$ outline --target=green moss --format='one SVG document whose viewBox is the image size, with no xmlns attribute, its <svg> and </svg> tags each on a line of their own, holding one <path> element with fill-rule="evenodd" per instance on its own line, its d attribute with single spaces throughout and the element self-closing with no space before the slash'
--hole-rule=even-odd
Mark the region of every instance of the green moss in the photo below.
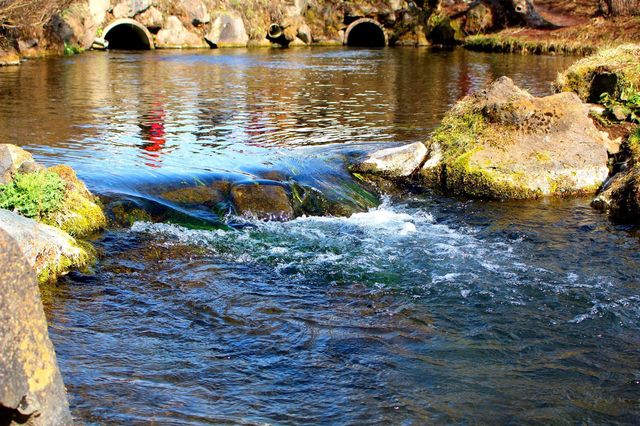
<svg viewBox="0 0 640 426">
<path fill-rule="evenodd" d="M 538 161 L 542 163 L 548 163 L 552 161 L 552 159 L 548 152 L 546 151 L 540 151 L 535 153 L 535 156 Z"/>
<path fill-rule="evenodd" d="M 59 209 L 63 203 L 65 187 L 64 183 L 60 177 L 54 173 L 43 171 L 37 171 L 37 172 L 25 174 L 16 172 L 11 183 L 0 186 L 0 208 L 13 210 L 22 215 L 30 218 L 39 219 L 52 212 Z"/>
<path fill-rule="evenodd" d="M 464 34 L 461 28 L 460 22 L 457 20 L 452 20 L 448 15 L 440 13 L 432 13 L 427 22 L 427 39 L 432 43 L 438 45 L 454 45 L 459 44 L 464 38 Z"/>
<path fill-rule="evenodd" d="M 47 263 L 41 268 L 38 274 L 38 281 L 42 284 L 55 282 L 58 278 L 66 274 L 73 269 L 78 269 L 83 270 L 94 264 L 97 258 L 97 252 L 91 244 L 86 242 L 75 240 L 75 246 L 78 250 L 78 255 L 73 257 L 63 255 L 58 258 Z"/>
<path fill-rule="evenodd" d="M 43 218 L 42 222 L 52 226 L 58 227 L 74 237 L 82 237 L 90 235 L 95 232 L 102 229 L 106 226 L 106 218 L 100 206 L 93 200 L 76 191 L 72 190 L 67 192 L 62 205 L 57 211 Z"/>
<path fill-rule="evenodd" d="M 576 93 L 585 101 L 598 101 L 602 93 L 608 92 L 614 99 L 619 99 L 622 94 L 636 87 L 640 87 L 640 45 L 629 44 L 610 49 L 602 50 L 595 54 L 578 61 L 563 73 L 558 76 L 555 86 L 557 91 L 572 91 Z"/>
<path fill-rule="evenodd" d="M 130 226 L 137 222 L 151 222 L 152 218 L 150 214 L 144 210 L 140 208 L 136 208 L 128 209 L 122 204 L 117 205 L 112 207 L 111 211 L 113 215 L 114 221 L 117 224 L 121 226 Z"/>
<path fill-rule="evenodd" d="M 84 50 L 83 48 L 70 44 L 67 42 L 64 43 L 64 47 L 63 54 L 66 56 L 72 56 L 76 54 L 82 53 Z"/>
<path fill-rule="evenodd" d="M 630 135 L 627 142 L 628 150 L 633 161 L 636 162 L 640 161 L 640 125 Z"/>
<path fill-rule="evenodd" d="M 508 175 L 494 169 L 478 167 L 471 159 L 478 150 L 473 150 L 447 162 L 446 167 L 446 185 L 450 190 L 459 195 L 463 195 L 478 198 L 501 199 L 526 199 L 538 197 L 540 194 L 527 188 L 524 184 L 525 177 L 523 174 L 510 172 Z"/>
<path fill-rule="evenodd" d="M 505 172 L 493 167 L 482 167 L 473 161 L 473 156 L 487 146 L 495 146 L 498 140 L 502 144 L 508 143 L 508 135 L 502 134 L 497 134 L 495 129 L 490 125 L 480 111 L 475 110 L 472 105 L 472 100 L 466 99 L 459 102 L 450 113 L 446 115 L 441 124 L 436 130 L 430 142 L 441 145 L 443 156 L 442 167 L 432 170 L 422 178 L 428 182 L 440 184 L 443 190 L 457 194 L 480 198 L 505 199 L 519 199 L 534 198 L 540 195 L 525 186 L 526 176 L 511 171 Z"/>
<path fill-rule="evenodd" d="M 59 165 L 48 169 L 48 172 L 55 173 L 64 182 L 65 188 L 64 198 L 62 204 L 54 211 L 41 218 L 42 222 L 61 229 L 75 237 L 82 237 L 90 235 L 102 229 L 106 226 L 106 218 L 96 198 L 88 191 L 83 182 L 79 180 L 71 166 Z"/>
<path fill-rule="evenodd" d="M 441 124 L 436 130 L 432 138 L 432 142 L 438 143 L 441 147 L 446 161 L 451 160 L 462 154 L 475 149 L 482 143 L 480 136 L 484 134 L 487 128 L 486 120 L 480 113 L 475 111 L 463 100 L 457 105 L 453 111 L 446 115 Z"/>
<path fill-rule="evenodd" d="M 594 53 L 596 51 L 595 47 L 578 43 L 570 43 L 565 41 L 535 40 L 527 40 L 498 34 L 496 35 L 476 35 L 465 38 L 464 43 L 464 47 L 472 50 L 489 52 L 530 54 L 547 55 L 559 54 L 568 55 L 586 55 Z"/>
</svg>

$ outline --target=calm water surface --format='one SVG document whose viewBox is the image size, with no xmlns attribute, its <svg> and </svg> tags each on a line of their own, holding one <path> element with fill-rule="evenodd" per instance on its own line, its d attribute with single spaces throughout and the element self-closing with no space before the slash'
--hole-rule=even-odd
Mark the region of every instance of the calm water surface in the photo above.
<svg viewBox="0 0 640 426">
<path fill-rule="evenodd" d="M 239 230 L 191 230 L 171 224 L 137 222 L 130 228 L 109 230 L 95 241 L 105 255 L 90 274 L 73 273 L 44 294 L 53 338 L 75 417 L 84 424 L 378 424 L 473 423 L 637 424 L 640 419 L 640 257 L 637 230 L 613 224 L 589 208 L 589 199 L 509 203 L 466 201 L 419 193 L 397 200 L 385 199 L 380 207 L 345 218 L 304 217 L 287 223 L 256 222 Z M 331 49 L 274 50 L 85 54 L 77 57 L 29 62 L 17 69 L 0 69 L 0 140 L 22 144 L 46 164 L 69 163 L 95 192 L 110 198 L 153 198 L 155 188 L 195 179 L 247 180 L 264 178 L 270 171 L 349 199 L 345 158 L 359 152 L 425 139 L 454 101 L 504 74 L 536 94 L 547 94 L 555 74 L 573 61 L 569 58 L 488 55 L 463 51 L 439 52 L 415 49 L 353 50 Z"/>
</svg>

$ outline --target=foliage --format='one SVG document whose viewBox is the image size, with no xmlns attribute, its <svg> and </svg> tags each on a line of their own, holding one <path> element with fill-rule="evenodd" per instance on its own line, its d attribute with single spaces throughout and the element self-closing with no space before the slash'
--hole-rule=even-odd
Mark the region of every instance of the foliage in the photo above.
<svg viewBox="0 0 640 426">
<path fill-rule="evenodd" d="M 72 56 L 76 54 L 82 53 L 83 49 L 77 46 L 72 45 L 65 41 L 64 46 L 64 55 L 67 56 Z"/>
<path fill-rule="evenodd" d="M 626 89 L 627 93 L 632 87 L 640 87 L 640 45 L 634 44 L 625 44 L 615 48 L 602 50 L 591 56 L 581 59 L 564 72 L 559 75 L 554 85 L 557 91 L 572 91 L 578 94 L 583 101 L 596 102 L 603 91 L 610 91 L 612 96 L 619 97 Z M 613 89 L 598 91 L 594 83 L 605 77 L 614 78 L 615 85 Z"/>
<path fill-rule="evenodd" d="M 608 93 L 603 93 L 600 99 L 605 108 L 605 112 L 607 116 L 615 116 L 616 109 L 624 115 L 627 120 L 640 124 L 640 92 L 636 91 L 632 85 L 623 89 L 619 97 L 617 98 Z"/>
<path fill-rule="evenodd" d="M 0 31 L 16 31 L 24 33 L 30 33 L 34 30 L 42 27 L 49 22 L 54 15 L 70 4 L 72 0 L 0 0 Z"/>
<path fill-rule="evenodd" d="M 573 55 L 586 55 L 594 53 L 595 48 L 577 41 L 559 40 L 547 40 L 543 38 L 538 40 L 534 40 L 501 34 L 494 34 L 488 35 L 482 34 L 467 37 L 464 41 L 464 46 L 471 50 L 491 52 L 532 54 L 541 55 L 552 55 L 556 54 Z"/>
<path fill-rule="evenodd" d="M 27 217 L 39 219 L 50 213 L 55 211 L 61 207 L 63 202 L 65 191 L 65 186 L 63 181 L 57 174 L 44 171 L 38 171 L 30 174 L 17 173 L 14 177 L 12 182 L 8 184 L 0 186 L 0 208 L 14 210 L 20 214 Z"/>
</svg>

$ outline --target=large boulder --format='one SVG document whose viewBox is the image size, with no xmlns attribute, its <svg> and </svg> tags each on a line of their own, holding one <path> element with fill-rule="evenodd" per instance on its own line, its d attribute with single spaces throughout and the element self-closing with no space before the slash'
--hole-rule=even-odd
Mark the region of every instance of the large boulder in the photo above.
<svg viewBox="0 0 640 426">
<path fill-rule="evenodd" d="M 110 8 L 110 0 L 88 0 L 88 5 L 89 11 L 95 23 L 100 24 L 104 22 L 107 12 Z"/>
<path fill-rule="evenodd" d="M 231 189 L 231 199 L 236 212 L 241 216 L 258 218 L 262 220 L 267 220 L 286 221 L 294 218 L 294 211 L 289 199 L 287 192 L 283 186 L 272 184 L 249 183 L 234 185 Z"/>
<path fill-rule="evenodd" d="M 178 4 L 189 18 L 193 26 L 198 26 L 209 23 L 211 19 L 211 17 L 207 9 L 207 6 L 200 0 L 179 0 Z"/>
<path fill-rule="evenodd" d="M 124 0 L 113 7 L 112 13 L 116 19 L 125 18 L 132 18 L 136 15 L 143 12 L 153 5 L 152 0 Z"/>
<path fill-rule="evenodd" d="M 414 182 L 455 194 L 481 198 L 502 199 L 523 199 L 554 195 L 588 194 L 596 192 L 608 176 L 608 149 L 615 150 L 618 146 L 604 133 L 598 130 L 588 115 L 589 109 L 574 93 L 564 93 L 538 98 L 515 86 L 511 79 L 503 76 L 485 90 L 465 98 L 455 105 L 423 149 L 407 146 L 394 151 L 386 150 L 373 154 L 358 169 L 369 182 L 376 182 L 365 175 L 396 179 L 412 175 L 417 164 L 422 164 L 418 177 Z"/>
<path fill-rule="evenodd" d="M 208 46 L 204 39 L 197 34 L 187 30 L 178 17 L 174 16 L 169 16 L 166 21 L 164 27 L 158 33 L 156 37 L 156 47 L 161 48 L 207 48 Z"/>
<path fill-rule="evenodd" d="M 223 12 L 216 17 L 212 24 L 211 30 L 205 37 L 209 43 L 218 47 L 246 47 L 249 39 L 242 17 L 236 12 Z"/>
<path fill-rule="evenodd" d="M 48 335 L 47 324 L 39 291 L 31 266 L 26 261 L 18 245 L 7 233 L 0 229 L 0 416 L 0 423 L 11 425 L 25 424 L 32 425 L 72 425 L 72 419 L 70 414 L 64 386 L 58 367 L 54 349 Z"/>
<path fill-rule="evenodd" d="M 440 157 L 439 161 L 427 161 L 421 173 L 426 182 L 438 185 L 448 192 L 475 197 L 501 199 L 511 198 L 522 199 L 553 195 L 566 195 L 596 192 L 609 174 L 607 147 L 616 146 L 605 133 L 598 131 L 588 114 L 589 109 L 574 93 L 564 93 L 538 98 L 515 86 L 511 79 L 503 77 L 493 83 L 488 89 L 464 98 L 449 112 L 429 143 L 430 152 Z"/>
<path fill-rule="evenodd" d="M 146 27 L 151 31 L 155 33 L 160 30 L 164 23 L 164 17 L 161 11 L 153 6 L 148 9 L 136 17 L 136 20 Z"/>
<path fill-rule="evenodd" d="M 41 223 L 8 210 L 0 209 L 0 230 L 3 230 L 16 241 L 29 264 L 35 271 L 41 282 L 51 281 L 75 268 L 84 268 L 94 260 L 94 253 L 88 244 L 80 243 L 68 234 L 60 229 Z"/>
</svg>

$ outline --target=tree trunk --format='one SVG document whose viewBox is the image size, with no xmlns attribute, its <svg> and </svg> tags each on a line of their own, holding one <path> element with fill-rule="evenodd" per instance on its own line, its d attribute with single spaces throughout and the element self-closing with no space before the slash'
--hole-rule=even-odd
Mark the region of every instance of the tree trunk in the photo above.
<svg viewBox="0 0 640 426">
<path fill-rule="evenodd" d="M 556 26 L 541 16 L 534 4 L 534 0 L 511 0 L 513 10 L 522 17 L 527 26 L 535 28 L 548 28 Z M 623 0 L 613 0 L 616 1 L 625 1 Z M 632 1 L 639 1 L 637 0 L 629 0 Z"/>
<path fill-rule="evenodd" d="M 640 15 L 640 0 L 600 0 L 600 8 L 603 14 L 609 16 L 623 16 Z"/>
</svg>

